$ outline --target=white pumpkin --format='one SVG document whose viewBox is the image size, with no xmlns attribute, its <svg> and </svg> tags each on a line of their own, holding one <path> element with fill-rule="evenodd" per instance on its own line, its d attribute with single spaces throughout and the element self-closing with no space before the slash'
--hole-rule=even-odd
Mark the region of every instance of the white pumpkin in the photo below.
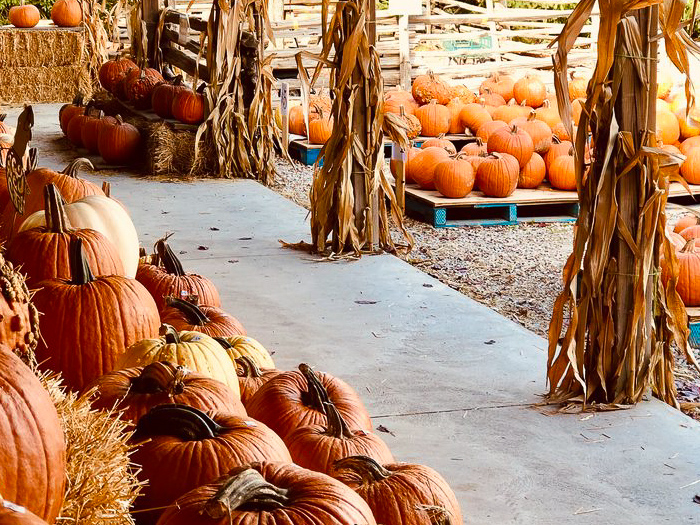
<svg viewBox="0 0 700 525">
<path fill-rule="evenodd" d="M 135 278 L 139 260 L 139 243 L 137 233 L 133 223 L 129 215 L 121 205 L 111 198 L 100 195 L 90 195 L 72 203 L 65 205 L 65 213 L 72 228 L 88 228 L 96 230 L 106 236 L 116 247 L 121 257 L 127 278 Z M 23 231 L 35 227 L 45 226 L 45 215 L 43 210 L 30 215 L 22 224 L 19 231 Z"/>
</svg>

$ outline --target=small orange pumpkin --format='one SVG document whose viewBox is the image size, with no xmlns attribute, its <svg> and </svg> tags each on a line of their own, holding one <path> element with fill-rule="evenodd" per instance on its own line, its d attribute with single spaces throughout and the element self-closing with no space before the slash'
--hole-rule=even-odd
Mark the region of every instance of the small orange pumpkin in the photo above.
<svg viewBox="0 0 700 525">
<path fill-rule="evenodd" d="M 695 137 L 691 137 L 686 139 L 680 144 L 679 148 L 682 154 L 687 156 L 691 150 L 697 147 L 700 147 L 700 135 Z"/>
<path fill-rule="evenodd" d="M 483 123 L 478 129 L 476 134 L 477 138 L 486 143 L 493 132 L 503 128 L 507 128 L 508 124 L 501 120 L 494 120 Z"/>
<path fill-rule="evenodd" d="M 82 10 L 81 3 L 77 0 L 57 0 L 54 4 L 51 11 L 51 19 L 58 27 L 78 27 L 82 21 Z"/>
<path fill-rule="evenodd" d="M 534 151 L 541 154 L 545 154 L 551 146 L 552 142 L 552 129 L 545 123 L 537 119 L 535 110 L 532 110 L 527 118 L 522 117 L 515 119 L 510 122 L 510 126 L 517 126 L 529 134 L 532 139 L 534 147 Z"/>
<path fill-rule="evenodd" d="M 572 102 L 577 99 L 585 99 L 587 95 L 587 89 L 588 81 L 586 77 L 579 72 L 572 70 L 570 73 L 570 79 L 568 85 L 568 89 L 570 101 Z"/>
<path fill-rule="evenodd" d="M 503 98 L 505 102 L 509 102 L 513 97 L 514 84 L 515 84 L 514 80 L 510 76 L 495 72 L 482 82 L 479 88 L 479 93 L 484 94 L 489 91 L 499 95 Z"/>
<path fill-rule="evenodd" d="M 556 104 L 552 106 L 549 100 L 546 98 L 542 106 L 536 109 L 536 118 L 544 122 L 551 128 L 552 128 L 562 121 L 561 120 Z"/>
<path fill-rule="evenodd" d="M 680 172 L 684 179 L 690 184 L 700 184 L 700 148 L 694 148 L 689 151 L 686 156 L 686 160 L 682 164 L 680 168 Z"/>
<path fill-rule="evenodd" d="M 573 146 L 572 142 L 568 141 L 561 141 L 558 137 L 554 136 L 552 145 L 544 156 L 545 163 L 548 170 L 553 161 L 559 156 L 563 155 L 567 155 Z"/>
<path fill-rule="evenodd" d="M 529 162 L 520 171 L 518 182 L 518 188 L 531 189 L 539 187 L 545 179 L 546 173 L 546 165 L 541 155 L 536 152 L 534 152 Z"/>
<path fill-rule="evenodd" d="M 484 101 L 484 103 L 488 106 L 498 107 L 506 105 L 506 101 L 504 97 L 497 93 L 493 93 L 487 88 L 480 96 Z"/>
<path fill-rule="evenodd" d="M 700 306 L 700 252 L 696 251 L 695 246 L 696 240 L 692 239 L 687 242 L 686 246 L 677 253 L 679 273 L 676 288 L 685 306 L 689 307 Z"/>
<path fill-rule="evenodd" d="M 691 226 L 695 226 L 700 224 L 700 218 L 698 215 L 690 213 L 692 214 L 687 214 L 680 218 L 676 223 L 674 227 L 673 232 L 679 234 L 685 229 Z"/>
<path fill-rule="evenodd" d="M 552 186 L 557 189 L 567 191 L 575 191 L 577 188 L 576 180 L 575 159 L 573 155 L 573 148 L 571 148 L 569 154 L 557 156 L 550 166 L 548 174 L 549 180 Z"/>
<path fill-rule="evenodd" d="M 525 103 L 534 108 L 540 107 L 543 103 L 546 97 L 546 88 L 544 84 L 538 77 L 528 75 L 518 80 L 514 86 L 514 98 L 518 104 Z"/>
<path fill-rule="evenodd" d="M 451 198 L 464 198 L 472 191 L 475 180 L 475 175 L 472 164 L 464 158 L 467 156 L 460 155 L 457 158 L 443 161 L 436 166 L 434 174 L 434 183 L 436 190 L 446 197 Z"/>
<path fill-rule="evenodd" d="M 657 112 L 656 118 L 657 120 L 657 137 L 666 144 L 673 144 L 680 139 L 680 126 L 677 117 L 669 111 L 663 110 Z"/>
<path fill-rule="evenodd" d="M 477 137 L 476 141 L 467 143 L 459 152 L 469 156 L 482 154 L 487 154 L 487 149 L 486 145 L 481 138 Z"/>
<path fill-rule="evenodd" d="M 476 177 L 476 182 L 477 188 L 487 196 L 492 197 L 508 197 L 514 192 L 517 186 L 520 168 L 517 159 L 508 153 L 492 153 L 478 167 Z"/>
<path fill-rule="evenodd" d="M 526 117 L 528 116 L 532 108 L 522 105 L 516 104 L 513 100 L 507 104 L 496 108 L 492 115 L 493 120 L 501 120 L 508 123 L 517 118 Z"/>
<path fill-rule="evenodd" d="M 413 157 L 408 164 L 407 177 L 419 185 L 422 189 L 431 190 L 435 189 L 434 182 L 435 167 L 442 161 L 449 159 L 449 153 L 444 149 L 440 147 L 431 147 L 423 149 Z"/>
<path fill-rule="evenodd" d="M 462 110 L 466 104 L 459 98 L 454 98 L 446 105 L 450 113 L 450 126 L 449 133 L 454 134 L 463 134 L 466 128 L 462 127 L 460 116 Z"/>
<path fill-rule="evenodd" d="M 477 98 L 475 94 L 466 86 L 462 85 L 457 85 L 452 87 L 451 92 L 450 98 L 453 99 L 457 98 L 464 104 L 476 102 Z"/>
<path fill-rule="evenodd" d="M 493 120 L 483 103 L 474 103 L 466 104 L 460 113 L 459 118 L 463 128 L 468 128 L 472 133 L 476 133 L 483 123 Z"/>
<path fill-rule="evenodd" d="M 326 117 L 323 112 L 320 106 L 315 106 L 321 118 L 319 118 L 309 121 L 309 144 L 325 144 L 331 136 L 333 131 L 333 120 L 330 116 Z"/>
<path fill-rule="evenodd" d="M 188 89 L 178 91 L 174 96 L 171 109 L 172 114 L 175 119 L 187 124 L 199 124 L 204 121 L 205 113 L 205 101 L 203 95 Z"/>
<path fill-rule="evenodd" d="M 444 134 L 442 134 L 437 137 L 426 140 L 421 146 L 421 149 L 425 149 L 429 147 L 440 147 L 446 150 L 449 154 L 454 155 L 456 154 L 456 148 L 454 144 L 449 140 L 444 138 Z"/>
<path fill-rule="evenodd" d="M 441 134 L 445 134 L 449 132 L 451 123 L 450 120 L 450 110 L 445 106 L 438 104 L 435 98 L 428 104 L 423 106 L 416 110 L 415 115 L 421 123 L 422 131 L 422 135 L 430 137 L 436 137 Z"/>
<path fill-rule="evenodd" d="M 36 6 L 30 4 L 24 5 L 22 2 L 22 5 L 10 7 L 8 16 L 9 20 L 12 25 L 18 28 L 31 28 L 36 26 L 40 19 L 40 12 Z"/>
<path fill-rule="evenodd" d="M 440 104 L 447 104 L 450 100 L 451 90 L 447 83 L 438 78 L 431 70 L 425 75 L 418 76 L 413 83 L 412 90 L 413 97 L 419 104 L 424 105 L 435 99 Z"/>
</svg>

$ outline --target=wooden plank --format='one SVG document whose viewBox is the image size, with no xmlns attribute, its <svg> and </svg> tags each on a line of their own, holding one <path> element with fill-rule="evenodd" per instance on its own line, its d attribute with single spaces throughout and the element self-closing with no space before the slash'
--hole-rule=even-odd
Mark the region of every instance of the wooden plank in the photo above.
<svg viewBox="0 0 700 525">
<path fill-rule="evenodd" d="M 560 203 L 574 203 L 578 202 L 577 192 L 570 192 L 555 190 L 545 184 L 536 189 L 516 189 L 511 196 L 504 198 L 487 197 L 477 190 L 472 191 L 468 196 L 462 199 L 450 199 L 442 196 L 435 190 L 423 190 L 412 184 L 406 186 L 406 194 L 429 205 L 442 208 L 500 204 L 537 204 Z"/>
<path fill-rule="evenodd" d="M 189 22 L 191 28 L 197 31 L 202 32 L 206 31 L 207 27 L 207 21 L 201 19 L 201 18 L 193 16 L 189 16 Z M 174 24 L 179 25 L 180 17 L 181 13 L 177 11 L 171 10 L 170 9 L 166 11 L 165 18 L 165 22 Z"/>
<path fill-rule="evenodd" d="M 199 78 L 204 81 L 209 82 L 210 75 L 208 67 L 205 65 L 197 62 L 196 56 L 192 56 L 180 50 L 172 48 L 162 49 L 164 61 L 181 69 L 194 77 L 195 69 L 198 65 L 199 71 Z"/>
<path fill-rule="evenodd" d="M 165 27 L 162 32 L 161 45 L 163 40 L 179 45 L 179 32 L 169 28 Z M 199 54 L 200 47 L 199 42 L 191 39 L 190 39 L 182 46 L 187 50 L 195 54 Z"/>
<path fill-rule="evenodd" d="M 399 51 L 400 85 L 405 90 L 409 90 L 411 86 L 411 74 L 410 51 L 408 27 L 408 15 L 399 16 Z"/>
</svg>

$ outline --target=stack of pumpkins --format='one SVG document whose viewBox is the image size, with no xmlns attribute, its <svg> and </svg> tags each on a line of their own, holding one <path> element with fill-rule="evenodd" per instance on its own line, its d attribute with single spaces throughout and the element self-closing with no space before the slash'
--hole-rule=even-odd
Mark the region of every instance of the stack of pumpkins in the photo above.
<svg viewBox="0 0 700 525">
<path fill-rule="evenodd" d="M 672 230 L 667 228 L 666 234 L 675 250 L 678 266 L 678 279 L 676 287 L 685 307 L 700 307 L 700 217 L 696 214 L 687 214 L 679 219 Z M 662 276 L 665 282 L 670 275 L 667 263 L 662 257 Z"/>
<path fill-rule="evenodd" d="M 125 57 L 116 57 L 102 64 L 99 73 L 99 79 L 102 87 L 120 100 L 130 103 L 134 108 L 141 110 L 151 110 L 162 118 L 174 119 L 187 124 L 200 124 L 205 119 L 205 102 L 204 97 L 201 93 L 189 88 L 183 84 L 182 77 L 178 76 L 171 81 L 166 81 L 158 71 L 152 68 L 140 68 L 132 61 Z"/>
<path fill-rule="evenodd" d="M 537 188 L 547 178 L 554 189 L 576 191 L 576 184 L 572 143 L 556 109 L 556 98 L 547 95 L 546 88 L 539 78 L 528 75 L 516 81 L 506 75 L 495 73 L 481 84 L 479 97 L 462 87 L 452 88 L 431 74 L 415 79 L 412 94 L 394 92 L 385 102 L 385 110 L 402 113 L 410 129 L 419 128 L 418 133 L 436 138 L 425 141 L 420 148 L 413 148 L 408 152 L 406 166 L 406 182 L 418 184 L 422 189 L 438 191 L 448 198 L 464 198 L 476 186 L 484 195 L 492 197 L 508 197 L 517 188 Z M 467 129 L 477 140 L 468 144 L 458 153 L 453 143 L 443 137 L 448 133 L 462 133 Z M 392 171 L 395 175 L 396 163 L 392 161 Z"/>
<path fill-rule="evenodd" d="M 301 364 L 298 371 L 278 371 L 269 351 L 247 335 L 241 323 L 221 309 L 216 285 L 205 277 L 186 272 L 165 238 L 157 241 L 153 255 L 140 255 L 135 231 L 126 209 L 89 181 L 78 178 L 74 168 L 61 173 L 40 168 L 27 176 L 30 192 L 25 215 L 14 214 L 6 189 L 0 191 L 8 259 L 27 273 L 28 286 L 37 289 L 32 300 L 41 313 L 39 342 L 30 326 L 27 293 L 1 294 L 0 304 L 0 409 L 10 423 L 0 426 L 0 495 L 0 520 L 19 519 L 12 502 L 30 509 L 18 523 L 52 523 L 62 505 L 66 447 L 53 405 L 29 369 L 11 351 L 33 340 L 40 368 L 61 372 L 68 387 L 89 397 L 94 408 L 118 409 L 134 430 L 132 460 L 140 469 L 139 478 L 147 483 L 135 504 L 134 516 L 138 524 L 224 524 L 232 522 L 349 525 L 408 522 L 429 525 L 442 513 L 442 523 L 463 523 L 460 508 L 451 489 L 438 473 L 422 465 L 396 463 L 386 444 L 373 431 L 372 422 L 358 394 L 341 379 Z M 0 263 L 3 285 L 18 279 L 13 266 Z"/>
<path fill-rule="evenodd" d="M 293 134 L 308 137 L 309 144 L 325 144 L 332 134 L 333 126 L 333 120 L 331 112 L 332 108 L 332 102 L 329 97 L 320 93 L 309 97 L 308 113 L 309 127 L 308 133 L 302 105 L 297 105 L 290 108 L 288 117 L 289 121 L 289 131 Z"/>
<path fill-rule="evenodd" d="M 91 103 L 83 104 L 82 98 L 79 94 L 72 103 L 62 106 L 59 112 L 59 122 L 62 131 L 75 147 L 87 150 L 90 154 L 99 154 L 107 164 L 120 166 L 132 164 L 137 157 L 141 143 L 141 136 L 139 130 L 131 124 L 124 121 L 120 115 L 112 116 L 105 116 L 103 112 L 93 107 Z"/>
</svg>

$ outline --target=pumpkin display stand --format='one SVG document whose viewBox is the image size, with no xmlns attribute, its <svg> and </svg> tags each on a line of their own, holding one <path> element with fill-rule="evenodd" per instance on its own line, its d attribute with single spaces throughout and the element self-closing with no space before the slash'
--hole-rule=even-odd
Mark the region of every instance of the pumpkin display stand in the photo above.
<svg viewBox="0 0 700 525">
<path fill-rule="evenodd" d="M 61 28 L 51 25 L 50 21 L 42 20 L 35 28 L 22 29 L 11 26 L 0 26 L 0 68 L 3 72 L 3 79 L 0 83 L 0 100 L 6 104 L 64 102 L 72 99 L 78 91 L 88 95 L 92 92 L 88 63 L 88 51 L 84 28 Z"/>
<path fill-rule="evenodd" d="M 216 154 L 212 143 L 204 137 L 200 140 L 200 153 L 194 165 L 194 155 L 195 139 L 198 126 L 186 124 L 170 119 L 163 119 L 152 112 L 139 110 L 127 105 L 107 92 L 99 92 L 93 98 L 93 106 L 105 112 L 106 115 L 121 115 L 124 121 L 136 127 L 145 139 L 139 160 L 135 165 L 146 175 L 162 177 L 204 177 L 216 172 Z"/>
<path fill-rule="evenodd" d="M 458 199 L 447 198 L 434 190 L 423 190 L 414 184 L 406 184 L 405 189 L 406 210 L 434 227 L 483 226 L 501 226 L 532 222 L 575 222 L 578 212 L 578 196 L 576 192 L 554 190 L 546 183 L 535 189 L 517 189 L 508 198 L 485 197 L 481 192 L 474 190 L 464 198 Z M 669 199 L 682 201 L 691 198 L 686 190 L 680 183 L 671 183 Z M 689 185 L 693 195 L 700 195 L 700 185 Z M 698 341 L 700 347 L 700 322 L 698 326 Z M 698 315 L 700 321 L 700 309 Z"/>
</svg>

